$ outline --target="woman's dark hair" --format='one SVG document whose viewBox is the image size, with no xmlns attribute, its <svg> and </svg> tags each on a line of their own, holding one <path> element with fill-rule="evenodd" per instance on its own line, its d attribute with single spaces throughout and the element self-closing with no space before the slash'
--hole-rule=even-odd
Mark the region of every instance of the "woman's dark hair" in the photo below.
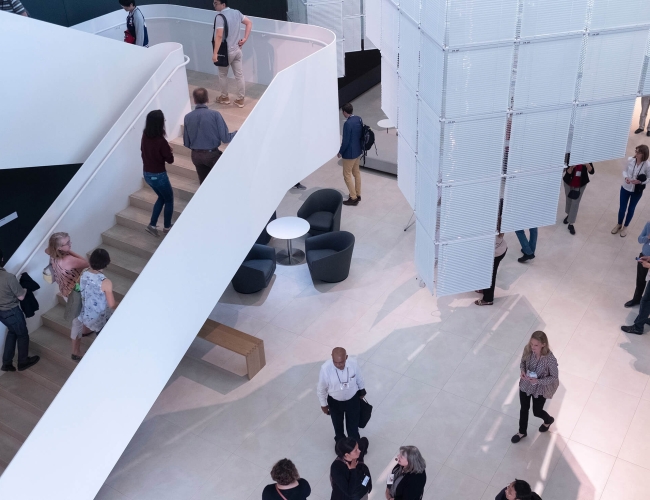
<svg viewBox="0 0 650 500">
<path fill-rule="evenodd" d="M 105 249 L 97 248 L 92 253 L 89 260 L 90 267 L 94 270 L 99 271 L 105 269 L 109 265 L 111 261 L 108 253 Z"/>
<path fill-rule="evenodd" d="M 131 5 L 136 6 L 136 4 L 135 0 L 118 0 L 121 6 L 128 7 Z"/>
<path fill-rule="evenodd" d="M 166 135 L 165 128 L 165 120 L 163 112 L 160 110 L 154 110 L 149 112 L 146 118 L 146 122 L 145 126 L 144 133 L 148 138 L 152 138 L 163 137 Z"/>
<path fill-rule="evenodd" d="M 335 450 L 337 457 L 343 459 L 344 455 L 349 453 L 353 451 L 358 444 L 356 439 L 352 437 L 347 437 L 341 439 L 336 443 Z"/>
<path fill-rule="evenodd" d="M 280 460 L 273 466 L 270 474 L 272 479 L 280 485 L 283 486 L 289 485 L 300 478 L 297 469 L 291 460 L 285 458 Z"/>
<path fill-rule="evenodd" d="M 523 480 L 515 479 L 513 486 L 515 491 L 517 500 L 533 500 L 533 494 L 532 490 L 530 486 L 527 482 Z"/>
<path fill-rule="evenodd" d="M 341 109 L 348 114 L 352 114 L 353 112 L 353 107 L 351 103 L 347 103 L 343 105 Z"/>
<path fill-rule="evenodd" d="M 647 145 L 643 144 L 636 147 L 636 151 L 642 154 L 642 158 L 641 160 L 642 162 L 647 161 L 650 156 L 650 151 Z"/>
</svg>

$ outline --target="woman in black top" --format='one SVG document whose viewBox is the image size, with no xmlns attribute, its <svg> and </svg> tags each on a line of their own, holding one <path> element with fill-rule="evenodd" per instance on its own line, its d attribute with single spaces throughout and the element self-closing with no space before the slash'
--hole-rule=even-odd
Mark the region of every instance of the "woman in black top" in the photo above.
<svg viewBox="0 0 650 500">
<path fill-rule="evenodd" d="M 369 469 L 362 461 L 359 461 L 361 451 L 355 438 L 348 437 L 338 441 L 335 448 L 337 456 L 336 460 L 332 463 L 330 471 L 330 479 L 333 491 L 330 500 L 365 500 L 372 489 L 372 484 Z"/>
<path fill-rule="evenodd" d="M 532 490 L 529 484 L 523 480 L 516 479 L 503 489 L 495 498 L 495 500 L 542 500 L 540 496 Z"/>
<path fill-rule="evenodd" d="M 575 229 L 573 225 L 576 220 L 580 202 L 587 184 L 590 182 L 589 175 L 593 175 L 595 171 L 592 163 L 569 166 L 566 169 L 563 178 L 566 196 L 565 211 L 567 215 L 563 221 L 564 224 L 568 224 L 568 230 L 573 236 L 575 233 Z"/>
<path fill-rule="evenodd" d="M 426 471 L 425 473 L 426 462 L 420 453 L 418 448 L 414 446 L 403 446 L 399 448 L 399 453 L 395 459 L 398 463 L 393 469 L 388 479 L 385 495 L 387 500 L 421 500 L 423 495 L 426 482 Z"/>
<path fill-rule="evenodd" d="M 271 476 L 275 483 L 267 485 L 264 489 L 262 495 L 262 500 L 305 500 L 309 497 L 311 490 L 309 483 L 305 480 L 299 477 L 298 471 L 291 460 L 284 458 L 276 463 L 271 470 Z"/>
</svg>

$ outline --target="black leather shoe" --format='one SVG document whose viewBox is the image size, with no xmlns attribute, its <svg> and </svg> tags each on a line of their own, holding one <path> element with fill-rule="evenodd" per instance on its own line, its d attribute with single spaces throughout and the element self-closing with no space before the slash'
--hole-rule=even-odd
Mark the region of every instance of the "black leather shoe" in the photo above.
<svg viewBox="0 0 650 500">
<path fill-rule="evenodd" d="M 40 356 L 32 356 L 27 358 L 27 362 L 21 365 L 18 365 L 18 371 L 23 371 L 31 367 L 36 364 L 40 360 Z"/>
<path fill-rule="evenodd" d="M 570 233 L 570 234 L 575 235 L 575 229 L 573 225 L 571 224 L 568 225 L 568 229 Z"/>
<path fill-rule="evenodd" d="M 636 129 L 634 133 L 637 134 L 638 134 L 644 131 L 644 129 L 643 128 L 640 128 Z"/>
<path fill-rule="evenodd" d="M 369 441 L 367 437 L 361 437 L 358 442 L 359 448 L 361 452 L 361 456 L 365 456 L 365 454 L 367 454 L 369 447 Z"/>
<path fill-rule="evenodd" d="M 650 137 L 650 129 L 646 134 L 646 135 Z"/>
<path fill-rule="evenodd" d="M 624 307 L 629 308 L 633 307 L 640 304 L 640 302 L 636 301 L 633 299 L 634 300 L 627 301 L 624 305 Z"/>
<path fill-rule="evenodd" d="M 621 330 L 626 333 L 634 334 L 638 335 L 642 335 L 644 332 L 643 330 L 639 330 L 633 325 L 629 326 L 621 326 Z"/>
<path fill-rule="evenodd" d="M 524 263 L 535 258 L 535 255 L 533 254 L 529 255 L 525 254 L 520 258 L 516 260 L 521 263 Z"/>
<path fill-rule="evenodd" d="M 527 435 L 528 434 L 523 434 L 521 437 L 519 434 L 515 434 L 511 439 L 511 442 L 516 444 L 517 443 L 522 439 L 526 437 Z"/>
<path fill-rule="evenodd" d="M 551 417 L 551 421 L 549 425 L 542 424 L 539 428 L 539 431 L 542 432 L 547 432 L 552 424 L 554 423 L 554 419 L 555 418 Z"/>
<path fill-rule="evenodd" d="M 568 224 L 568 215 L 564 218 L 563 223 L 564 224 Z"/>
<path fill-rule="evenodd" d="M 16 368 L 11 364 L 7 364 L 9 365 L 2 365 L 2 368 L 1 366 L 0 370 L 7 372 L 12 372 L 16 371 Z"/>
<path fill-rule="evenodd" d="M 350 206 L 354 206 L 358 205 L 359 201 L 359 198 L 354 199 L 350 198 L 346 199 L 348 200 L 343 201 L 343 205 Z"/>
</svg>

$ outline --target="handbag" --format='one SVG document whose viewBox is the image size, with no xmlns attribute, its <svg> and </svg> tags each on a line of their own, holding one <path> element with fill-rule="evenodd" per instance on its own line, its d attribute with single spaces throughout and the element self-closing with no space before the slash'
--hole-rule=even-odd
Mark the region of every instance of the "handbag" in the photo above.
<svg viewBox="0 0 650 500">
<path fill-rule="evenodd" d="M 136 40 L 136 38 L 127 30 L 125 30 L 124 33 L 124 42 L 128 43 L 129 44 L 135 44 Z"/>
<path fill-rule="evenodd" d="M 645 184 L 637 184 L 635 185 L 634 186 L 634 192 L 637 193 L 642 193 L 646 187 Z M 647 180 L 647 176 L 644 174 L 639 174 L 636 179 L 642 182 L 644 182 Z"/>
<path fill-rule="evenodd" d="M 43 279 L 46 283 L 51 284 L 53 283 L 53 270 L 51 264 L 48 264 L 43 270 Z"/>
<path fill-rule="evenodd" d="M 217 57 L 217 61 L 213 64 L 218 67 L 229 67 L 228 54 L 227 42 L 228 32 L 228 24 L 226 18 L 222 14 L 218 14 L 215 18 L 213 26 L 212 46 L 214 51 L 215 40 L 216 22 L 217 17 L 221 16 L 224 21 L 224 32 L 223 36 L 222 41 L 218 50 Z"/>
<path fill-rule="evenodd" d="M 575 200 L 579 198 L 580 196 L 580 191 L 571 189 L 567 195 L 569 199 Z"/>
<path fill-rule="evenodd" d="M 359 428 L 365 428 L 371 417 L 373 407 L 367 401 L 365 397 L 360 400 L 360 408 L 359 425 L 358 423 Z"/>
</svg>

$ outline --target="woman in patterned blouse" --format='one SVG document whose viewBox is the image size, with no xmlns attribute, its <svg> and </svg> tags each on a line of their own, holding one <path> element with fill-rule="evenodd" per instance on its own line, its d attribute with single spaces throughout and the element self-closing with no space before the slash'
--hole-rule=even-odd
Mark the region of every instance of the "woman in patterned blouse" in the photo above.
<svg viewBox="0 0 650 500">
<path fill-rule="evenodd" d="M 520 411 L 519 432 L 511 438 L 511 443 L 517 443 L 523 438 L 527 436 L 527 428 L 531 396 L 533 401 L 533 415 L 542 419 L 544 423 L 539 428 L 539 432 L 547 432 L 554 419 L 543 408 L 546 400 L 552 398 L 559 385 L 557 360 L 550 350 L 547 335 L 541 331 L 535 331 L 523 351 L 520 367 L 521 371 L 519 386 L 520 390 L 519 394 L 521 407 Z"/>
</svg>

